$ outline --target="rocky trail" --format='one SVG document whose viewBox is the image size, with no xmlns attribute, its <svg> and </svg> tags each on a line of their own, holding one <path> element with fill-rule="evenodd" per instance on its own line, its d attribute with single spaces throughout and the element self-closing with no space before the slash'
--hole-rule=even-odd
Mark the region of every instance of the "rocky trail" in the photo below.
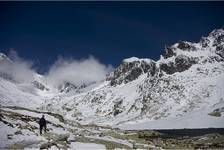
<svg viewBox="0 0 224 150">
<path fill-rule="evenodd" d="M 130 138 L 128 138 L 128 134 L 126 134 L 122 131 L 118 129 L 107 127 L 92 125 L 81 125 L 76 122 L 68 120 L 64 120 L 63 117 L 58 114 L 53 113 L 49 112 L 45 112 L 18 107 L 7 107 L 1 106 L 0 111 L 1 112 L 0 119 L 1 128 L 5 128 L 7 130 L 2 131 L 1 136 L 1 148 L 39 148 L 43 149 L 48 148 L 60 148 L 64 149 L 71 148 L 76 148 L 76 143 L 80 143 L 99 144 L 94 146 L 100 146 L 105 149 L 124 148 L 131 149 L 137 142 L 137 145 L 141 145 L 142 143 Z M 43 136 L 39 136 L 39 128 L 38 121 L 41 114 L 44 114 L 47 120 L 47 133 L 43 134 Z M 143 148 L 147 148 L 150 147 L 143 144 Z"/>
</svg>

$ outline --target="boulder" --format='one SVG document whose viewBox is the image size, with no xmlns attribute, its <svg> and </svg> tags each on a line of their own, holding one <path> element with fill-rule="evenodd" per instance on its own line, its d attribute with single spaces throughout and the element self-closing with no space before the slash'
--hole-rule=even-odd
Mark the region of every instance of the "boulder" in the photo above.
<svg viewBox="0 0 224 150">
<path fill-rule="evenodd" d="M 22 131 L 19 130 L 14 133 L 15 135 L 22 134 Z"/>
</svg>

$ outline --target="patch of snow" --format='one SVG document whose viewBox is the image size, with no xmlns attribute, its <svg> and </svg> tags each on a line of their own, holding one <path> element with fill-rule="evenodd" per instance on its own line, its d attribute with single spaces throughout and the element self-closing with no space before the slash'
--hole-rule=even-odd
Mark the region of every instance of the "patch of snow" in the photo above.
<svg viewBox="0 0 224 150">
<path fill-rule="evenodd" d="M 126 140 L 119 139 L 108 136 L 98 137 L 92 136 L 88 136 L 86 137 L 97 139 L 108 141 L 110 141 L 121 144 L 129 146 L 131 149 L 133 146 L 133 144 Z"/>
<path fill-rule="evenodd" d="M 200 112 L 193 112 L 185 116 L 177 117 L 168 117 L 163 119 L 148 121 L 150 120 L 145 119 L 138 121 L 128 122 L 118 126 L 120 128 L 126 130 L 135 130 L 154 129 L 179 129 L 190 128 L 188 129 L 197 128 L 224 128 L 224 117 L 216 117 L 208 115 L 206 112 L 198 111 Z"/>
<path fill-rule="evenodd" d="M 76 142 L 72 142 L 71 145 L 71 150 L 94 150 L 92 149 L 97 150 L 105 150 L 106 149 L 105 145 L 92 143 L 86 143 Z"/>
<path fill-rule="evenodd" d="M 124 58 L 123 62 L 130 63 L 130 62 L 139 61 L 143 61 L 149 63 L 151 63 L 152 60 L 147 58 L 142 58 L 140 59 L 136 57 L 133 57 L 125 59 Z"/>
</svg>

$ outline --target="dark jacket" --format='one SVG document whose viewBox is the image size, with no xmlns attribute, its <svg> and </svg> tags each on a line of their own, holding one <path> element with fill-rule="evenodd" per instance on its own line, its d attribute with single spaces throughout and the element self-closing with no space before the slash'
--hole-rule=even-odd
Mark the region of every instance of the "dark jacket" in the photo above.
<svg viewBox="0 0 224 150">
<path fill-rule="evenodd" d="M 46 120 L 42 117 L 39 121 L 39 125 L 42 126 L 46 126 Z"/>
</svg>

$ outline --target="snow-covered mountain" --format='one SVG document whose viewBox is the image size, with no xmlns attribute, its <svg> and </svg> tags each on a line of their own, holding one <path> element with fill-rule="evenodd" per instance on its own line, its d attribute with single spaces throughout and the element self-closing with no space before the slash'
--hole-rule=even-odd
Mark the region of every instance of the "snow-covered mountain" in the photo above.
<svg viewBox="0 0 224 150">
<path fill-rule="evenodd" d="M 43 75 L 35 73 L 32 82 L 19 82 L 10 75 L 0 71 L 0 95 L 1 105 L 19 106 L 44 110 L 60 113 L 67 119 L 75 120 L 81 123 L 91 123 L 118 126 L 122 128 L 189 128 L 212 127 L 224 127 L 224 29 L 219 29 L 211 32 L 208 37 L 204 37 L 197 43 L 181 41 L 169 47 L 165 47 L 165 51 L 157 61 L 145 58 L 141 59 L 134 57 L 126 59 L 112 72 L 108 75 L 105 81 L 79 86 L 73 84 L 68 81 L 58 87 L 52 86 Z M 6 56 L 0 53 L 0 63 L 14 63 Z"/>
</svg>

